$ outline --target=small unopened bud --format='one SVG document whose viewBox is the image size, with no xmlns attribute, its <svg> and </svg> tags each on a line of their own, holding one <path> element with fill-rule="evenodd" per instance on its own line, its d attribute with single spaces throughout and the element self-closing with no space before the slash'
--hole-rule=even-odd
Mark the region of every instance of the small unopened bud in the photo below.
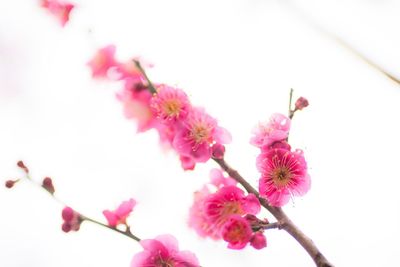
<svg viewBox="0 0 400 267">
<path fill-rule="evenodd" d="M 250 241 L 251 246 L 252 246 L 256 249 L 261 249 L 267 246 L 267 241 L 265 235 L 261 232 L 256 232 L 252 237 Z"/>
<path fill-rule="evenodd" d="M 295 103 L 295 110 L 301 110 L 309 105 L 309 103 L 307 99 L 303 97 L 299 97 Z"/>
<path fill-rule="evenodd" d="M 20 180 L 18 179 L 16 180 L 7 180 L 5 183 L 6 188 L 10 188 L 9 189 L 13 187 L 15 184 L 16 183 Z"/>
<path fill-rule="evenodd" d="M 67 233 L 71 231 L 78 231 L 80 228 L 80 224 L 81 224 L 83 220 L 82 216 L 71 208 L 69 207 L 65 207 L 62 211 L 62 217 L 64 222 L 63 222 L 62 226 L 62 230 Z"/>
<path fill-rule="evenodd" d="M 29 173 L 29 170 L 23 162 L 24 161 L 18 161 L 17 164 L 17 166 L 21 168 L 25 173 Z"/>
<path fill-rule="evenodd" d="M 217 143 L 212 146 L 212 157 L 216 159 L 223 159 L 225 151 L 225 146 L 219 143 Z"/>
<path fill-rule="evenodd" d="M 54 194 L 55 190 L 54 185 L 53 187 L 52 179 L 50 177 L 46 177 L 46 179 L 45 177 L 42 183 L 42 187 L 46 190 L 51 194 Z"/>
</svg>

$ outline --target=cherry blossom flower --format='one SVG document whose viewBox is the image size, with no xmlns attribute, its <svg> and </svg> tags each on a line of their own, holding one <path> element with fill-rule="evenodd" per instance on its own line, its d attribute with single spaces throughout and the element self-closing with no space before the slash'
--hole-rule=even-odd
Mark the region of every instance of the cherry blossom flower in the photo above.
<svg viewBox="0 0 400 267">
<path fill-rule="evenodd" d="M 280 207 L 286 204 L 289 200 L 291 196 L 302 196 L 310 189 L 310 178 L 307 172 L 307 165 L 303 155 L 302 151 L 298 150 L 294 152 L 284 149 L 278 148 L 276 149 L 272 149 L 262 152 L 257 159 L 257 165 L 258 169 L 261 173 L 261 177 L 259 181 L 259 188 L 260 196 L 266 198 L 271 205 Z"/>
<path fill-rule="evenodd" d="M 222 231 L 222 236 L 225 241 L 228 242 L 228 248 L 235 249 L 243 249 L 251 239 L 253 233 L 249 223 L 246 219 L 238 215 L 231 215 L 228 220 L 224 225 Z"/>
<path fill-rule="evenodd" d="M 163 235 L 157 237 L 154 239 L 150 239 L 139 241 L 145 251 L 143 251 L 135 255 L 131 263 L 131 267 L 140 267 L 149 266 L 156 267 L 196 267 L 200 266 L 198 261 L 196 257 L 192 252 L 186 251 L 180 251 L 178 247 L 178 242 L 173 236 L 169 235 Z"/>
<path fill-rule="evenodd" d="M 267 147 L 271 145 L 275 142 L 285 140 L 288 136 L 290 128 L 291 122 L 289 118 L 282 114 L 278 113 L 274 113 L 268 122 L 259 124 L 258 127 L 253 130 L 254 136 L 251 138 L 250 143 L 255 146 L 260 148 Z"/>
<path fill-rule="evenodd" d="M 57 0 L 41 0 L 41 6 L 46 9 L 53 15 L 58 18 L 62 27 L 64 27 L 69 20 L 70 13 L 74 7 L 74 5 L 70 3 L 66 2 L 62 2 Z"/>
<path fill-rule="evenodd" d="M 202 108 L 194 108 L 189 114 L 187 118 L 184 122 L 184 125 L 176 135 L 173 141 L 173 146 L 178 153 L 185 156 L 190 157 L 196 162 L 205 162 L 210 159 L 212 150 L 211 146 L 215 143 L 225 144 L 231 142 L 231 135 L 223 128 L 218 126 L 217 121 L 206 113 Z"/>
<path fill-rule="evenodd" d="M 108 226 L 115 227 L 120 224 L 126 224 L 126 220 L 132 211 L 134 206 L 136 205 L 136 201 L 134 199 L 130 199 L 127 201 L 122 202 L 116 210 L 112 211 L 108 210 L 103 210 L 103 214 L 106 218 L 108 222 Z"/>
<path fill-rule="evenodd" d="M 71 231 L 78 231 L 80 228 L 80 224 L 82 223 L 83 219 L 80 215 L 80 214 L 75 211 L 71 208 L 69 207 L 65 207 L 62 211 L 62 217 L 64 221 L 64 222 L 62 225 L 62 230 L 67 233 Z"/>
</svg>

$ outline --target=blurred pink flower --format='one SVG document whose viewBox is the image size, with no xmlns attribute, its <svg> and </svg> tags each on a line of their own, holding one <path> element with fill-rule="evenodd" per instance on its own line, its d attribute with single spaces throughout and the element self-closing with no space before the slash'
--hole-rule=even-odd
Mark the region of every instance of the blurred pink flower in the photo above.
<svg viewBox="0 0 400 267">
<path fill-rule="evenodd" d="M 122 202 L 116 210 L 112 211 L 108 210 L 103 210 L 103 214 L 106 218 L 108 222 L 108 226 L 115 227 L 119 224 L 126 224 L 126 220 L 132 211 L 134 206 L 136 205 L 136 201 L 134 199 L 130 199 L 127 201 Z"/>
<path fill-rule="evenodd" d="M 198 261 L 196 257 L 192 252 L 186 251 L 179 251 L 178 244 L 177 240 L 173 236 L 169 235 L 163 235 L 157 237 L 154 239 L 150 239 L 139 241 L 145 251 L 143 251 L 135 255 L 131 263 L 131 267 L 143 267 L 147 266 L 152 267 L 198 267 L 199 265 Z"/>
<path fill-rule="evenodd" d="M 298 196 L 304 195 L 310 189 L 310 178 L 307 172 L 307 165 L 303 155 L 302 151 L 298 150 L 294 152 L 285 149 L 277 148 L 264 151 L 257 157 L 257 168 L 261 173 L 261 177 L 259 181 L 259 188 L 260 196 L 266 198 L 271 205 L 280 207 L 286 204 L 289 200 L 291 195 Z"/>
<path fill-rule="evenodd" d="M 225 186 L 236 186 L 237 182 L 233 178 L 229 177 L 225 177 L 223 173 L 220 169 L 214 169 L 216 168 L 210 170 L 211 185 L 212 184 L 218 188 Z"/>
<path fill-rule="evenodd" d="M 261 232 L 257 232 L 253 234 L 250 240 L 250 242 L 251 246 L 258 250 L 263 248 L 267 246 L 267 241 L 265 235 Z"/>
<path fill-rule="evenodd" d="M 64 27 L 69 20 L 70 13 L 74 7 L 74 5 L 70 3 L 57 0 L 41 0 L 41 6 L 46 9 L 53 15 L 58 18 L 62 27 Z"/>
<path fill-rule="evenodd" d="M 271 145 L 275 142 L 285 140 L 288 136 L 290 128 L 291 122 L 289 118 L 282 114 L 278 113 L 274 113 L 271 117 L 267 123 L 261 123 L 253 130 L 254 136 L 251 138 L 250 143 L 255 146 L 260 148 L 267 147 Z"/>
<path fill-rule="evenodd" d="M 238 215 L 231 215 L 227 221 L 224 225 L 222 229 L 222 236 L 225 241 L 228 242 L 228 248 L 235 249 L 243 249 L 251 239 L 253 234 L 252 230 L 248 221 L 242 217 Z"/>
<path fill-rule="evenodd" d="M 115 59 L 114 57 L 116 48 L 114 45 L 108 45 L 98 50 L 94 56 L 88 63 L 88 65 L 91 69 L 93 78 L 108 78 L 108 73 L 109 69 L 113 67 L 117 67 L 119 64 Z"/>
</svg>

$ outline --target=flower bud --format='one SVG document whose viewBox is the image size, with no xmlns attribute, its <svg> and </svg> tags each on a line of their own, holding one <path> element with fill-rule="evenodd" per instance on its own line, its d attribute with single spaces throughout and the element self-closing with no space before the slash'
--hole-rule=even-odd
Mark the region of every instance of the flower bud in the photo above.
<svg viewBox="0 0 400 267">
<path fill-rule="evenodd" d="M 17 180 L 7 180 L 5 183 L 6 188 L 10 188 L 9 189 L 13 187 L 15 184 L 15 183 L 19 181 L 19 179 Z"/>
<path fill-rule="evenodd" d="M 50 177 L 46 177 L 46 179 L 45 177 L 42 183 L 42 187 L 46 190 L 51 194 L 54 194 L 55 190 L 54 185 L 53 187 L 52 179 Z"/>
<path fill-rule="evenodd" d="M 303 97 L 299 97 L 295 103 L 295 110 L 301 110 L 309 105 L 309 103 L 307 99 Z"/>
<path fill-rule="evenodd" d="M 250 245 L 254 247 L 256 249 L 261 249 L 267 246 L 267 243 L 265 235 L 261 232 L 256 232 L 252 237 L 250 241 Z"/>
<path fill-rule="evenodd" d="M 17 164 L 17 166 L 21 168 L 25 173 L 29 173 L 29 169 L 27 168 L 23 162 L 24 161 L 18 161 Z"/>
<path fill-rule="evenodd" d="M 216 159 L 222 159 L 224 156 L 225 150 L 225 146 L 219 143 L 217 143 L 212 146 L 212 157 Z"/>
</svg>

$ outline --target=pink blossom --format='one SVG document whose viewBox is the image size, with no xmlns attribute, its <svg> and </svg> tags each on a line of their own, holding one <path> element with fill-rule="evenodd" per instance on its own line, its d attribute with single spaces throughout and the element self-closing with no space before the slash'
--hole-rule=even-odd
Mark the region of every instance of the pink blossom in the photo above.
<svg viewBox="0 0 400 267">
<path fill-rule="evenodd" d="M 179 89 L 174 88 L 166 85 L 161 85 L 157 87 L 157 94 L 153 96 L 151 102 L 151 106 L 154 112 L 163 122 L 168 124 L 173 123 L 184 120 L 187 116 L 191 108 L 191 105 L 187 96 L 186 93 Z"/>
<path fill-rule="evenodd" d="M 190 157 L 185 156 L 181 155 L 180 157 L 181 165 L 184 170 L 192 170 L 194 169 L 196 164 L 194 160 Z"/>
<path fill-rule="evenodd" d="M 51 14 L 58 18 L 60 22 L 62 27 L 64 27 L 69 20 L 70 13 L 74 7 L 74 5 L 70 3 L 66 2 L 62 2 L 57 0 L 41 0 L 41 5 L 42 7 L 47 9 Z"/>
<path fill-rule="evenodd" d="M 218 227 L 220 227 L 228 220 L 231 215 L 235 214 L 240 215 L 251 214 L 256 215 L 260 210 L 260 204 L 257 198 L 254 194 L 248 194 L 246 197 L 242 190 L 235 186 L 226 186 L 219 189 L 216 193 L 209 195 L 205 201 L 205 212 L 208 219 Z"/>
<path fill-rule="evenodd" d="M 122 202 L 116 210 L 112 211 L 108 210 L 103 210 L 103 214 L 106 218 L 108 222 L 108 226 L 115 227 L 119 224 L 126 224 L 126 220 L 132 211 L 134 206 L 136 205 L 136 201 L 134 199 L 130 199 L 127 201 Z"/>
<path fill-rule="evenodd" d="M 254 136 L 251 138 L 250 143 L 255 146 L 260 148 L 268 146 L 272 144 L 277 141 L 281 141 L 287 138 L 290 128 L 291 122 L 289 118 L 284 115 L 279 113 L 273 114 L 268 122 L 259 124 L 257 128 L 253 130 Z"/>
<path fill-rule="evenodd" d="M 78 231 L 80 228 L 80 224 L 82 223 L 83 219 L 80 215 L 80 214 L 75 211 L 71 208 L 69 207 L 65 207 L 62 211 L 62 217 L 64 221 L 64 222 L 62 225 L 62 230 L 67 233 L 67 232 L 72 231 Z"/>
<path fill-rule="evenodd" d="M 253 234 L 250 241 L 251 246 L 252 246 L 256 249 L 261 249 L 267 246 L 267 241 L 265 235 L 261 232 L 257 232 Z"/>
<path fill-rule="evenodd" d="M 221 238 L 219 229 L 209 219 L 206 213 L 205 206 L 205 202 L 207 198 L 211 193 L 207 186 L 203 186 L 202 190 L 194 192 L 194 201 L 192 206 L 189 212 L 189 222 L 188 220 L 189 227 L 193 228 L 199 236 L 203 237 L 209 237 L 212 239 L 217 240 Z"/>
<path fill-rule="evenodd" d="M 302 152 L 299 150 L 292 152 L 288 150 L 279 148 L 265 151 L 260 154 L 257 159 L 257 167 L 261 173 L 261 177 L 259 181 L 259 191 L 261 196 L 266 198 L 272 206 L 277 206 L 279 207 L 285 205 L 289 200 L 291 195 L 298 196 L 304 195 L 310 189 L 310 178 L 307 172 L 307 165 Z"/>
<path fill-rule="evenodd" d="M 227 248 L 236 249 L 243 249 L 252 238 L 252 230 L 248 221 L 242 217 L 238 215 L 231 215 L 228 220 L 224 225 L 222 231 L 222 235 L 223 239 L 229 243 Z"/>
<path fill-rule="evenodd" d="M 131 263 L 131 267 L 142 267 L 146 266 L 153 267 L 198 267 L 199 263 L 196 257 L 192 252 L 186 251 L 179 251 L 178 244 L 177 240 L 173 236 L 169 235 L 164 235 L 156 237 L 155 239 L 150 239 L 139 241 L 145 251 L 143 251 L 135 255 Z"/>
<path fill-rule="evenodd" d="M 150 103 L 152 96 L 150 92 L 146 88 L 143 84 L 137 83 L 136 79 L 131 79 L 127 78 L 125 81 L 125 87 L 122 92 L 117 95 L 117 97 L 122 103 L 125 116 L 129 119 L 135 119 L 138 124 L 138 132 L 143 132 L 151 128 L 154 128 L 157 124 L 156 116 L 153 112 L 150 107 Z"/>
<path fill-rule="evenodd" d="M 211 146 L 215 143 L 225 144 L 230 142 L 231 138 L 230 134 L 223 128 L 218 126 L 217 121 L 206 113 L 203 109 L 198 108 L 194 108 L 189 114 L 187 118 L 184 122 L 184 125 L 176 135 L 173 141 L 173 146 L 179 154 L 193 158 L 194 161 L 199 162 L 206 162 L 211 156 Z"/>
<path fill-rule="evenodd" d="M 225 150 L 225 146 L 219 143 L 217 143 L 212 146 L 212 157 L 216 159 L 222 159 L 224 158 Z"/>
<path fill-rule="evenodd" d="M 94 57 L 88 62 L 88 65 L 91 69 L 93 78 L 107 78 L 108 76 L 108 72 L 110 68 L 120 66 L 117 62 L 114 57 L 116 48 L 114 45 L 108 45 L 98 50 Z"/>
</svg>

